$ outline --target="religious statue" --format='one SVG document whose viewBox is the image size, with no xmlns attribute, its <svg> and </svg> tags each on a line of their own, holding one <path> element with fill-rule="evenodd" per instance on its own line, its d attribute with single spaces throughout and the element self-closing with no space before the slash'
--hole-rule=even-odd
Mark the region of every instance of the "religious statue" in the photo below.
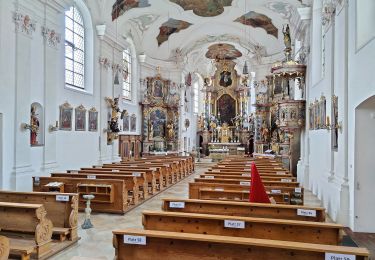
<svg viewBox="0 0 375 260">
<path fill-rule="evenodd" d="M 111 113 L 111 117 L 109 121 L 108 122 L 108 132 L 107 139 L 108 143 L 112 143 L 113 139 L 117 139 L 118 138 L 118 134 L 120 131 L 118 122 L 119 120 L 120 115 L 121 115 L 121 119 L 123 119 L 126 113 L 126 110 L 121 111 L 119 107 L 119 97 L 112 99 L 107 97 L 105 99 L 110 106 L 112 110 Z"/>
<path fill-rule="evenodd" d="M 227 123 L 224 123 L 221 129 L 221 142 L 226 143 L 230 142 L 229 141 L 229 128 Z"/>
<path fill-rule="evenodd" d="M 268 140 L 269 130 L 265 121 L 263 121 L 261 128 L 261 134 L 262 140 L 263 142 L 267 142 Z"/>
<path fill-rule="evenodd" d="M 199 116 L 198 119 L 198 128 L 199 130 L 203 130 L 204 128 L 204 118 L 203 114 Z"/>
<path fill-rule="evenodd" d="M 290 50 L 291 48 L 291 39 L 289 26 L 287 23 L 286 27 L 283 27 L 283 31 L 282 31 L 284 35 L 284 44 L 287 50 Z"/>
<path fill-rule="evenodd" d="M 175 134 L 174 127 L 174 123 L 175 122 L 171 121 L 167 124 L 168 138 L 170 140 L 174 140 Z"/>
<path fill-rule="evenodd" d="M 30 137 L 30 141 L 31 145 L 36 145 L 38 144 L 37 139 L 37 137 L 39 129 L 40 123 L 39 125 L 39 120 L 36 113 L 36 108 L 35 106 L 31 106 L 31 114 L 30 123 L 31 129 L 30 127 L 31 132 Z"/>
</svg>

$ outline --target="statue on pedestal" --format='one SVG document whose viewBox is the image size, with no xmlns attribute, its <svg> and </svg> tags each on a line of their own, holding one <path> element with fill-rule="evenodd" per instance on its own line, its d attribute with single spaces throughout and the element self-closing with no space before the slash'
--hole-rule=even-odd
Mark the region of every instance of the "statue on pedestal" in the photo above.
<svg viewBox="0 0 375 260">
<path fill-rule="evenodd" d="M 36 113 L 36 108 L 35 106 L 31 106 L 31 113 L 30 124 L 31 128 L 30 130 L 31 132 L 30 137 L 30 141 L 31 145 L 36 145 L 38 144 L 37 137 L 39 129 L 39 124 L 40 126 L 39 120 Z"/>
</svg>

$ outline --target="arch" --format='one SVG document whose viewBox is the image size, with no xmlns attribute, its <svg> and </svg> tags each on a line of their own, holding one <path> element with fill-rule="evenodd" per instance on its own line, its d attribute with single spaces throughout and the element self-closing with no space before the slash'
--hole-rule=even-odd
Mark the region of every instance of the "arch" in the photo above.
<svg viewBox="0 0 375 260">
<path fill-rule="evenodd" d="M 86 93 L 92 95 L 94 92 L 94 37 L 93 24 L 90 11 L 83 0 L 74 0 L 74 4 L 82 16 L 85 33 L 84 42 L 85 51 L 84 54 L 84 71 L 85 69 L 84 78 L 84 89 L 82 90 L 64 85 L 68 89 Z"/>
<path fill-rule="evenodd" d="M 375 167 L 375 161 L 373 157 L 373 150 L 375 146 L 375 140 L 374 136 L 375 130 L 375 95 L 366 100 L 356 107 L 355 112 L 355 145 L 354 158 L 355 162 L 354 173 L 354 231 L 359 232 L 368 232 L 375 233 L 375 224 L 373 220 L 375 216 L 375 207 L 371 196 L 375 185 L 375 174 L 372 172 Z"/>
</svg>

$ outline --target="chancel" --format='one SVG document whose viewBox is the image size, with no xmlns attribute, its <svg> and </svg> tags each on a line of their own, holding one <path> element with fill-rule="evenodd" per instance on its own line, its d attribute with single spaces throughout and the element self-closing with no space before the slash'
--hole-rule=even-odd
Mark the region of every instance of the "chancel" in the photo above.
<svg viewBox="0 0 375 260">
<path fill-rule="evenodd" d="M 371 69 L 375 67 L 375 0 L 11 0 L 0 0 L 0 259 L 52 259 L 56 260 L 151 259 L 372 259 L 375 255 L 375 208 L 372 198 L 375 183 L 373 149 L 375 145 L 375 85 Z"/>
</svg>

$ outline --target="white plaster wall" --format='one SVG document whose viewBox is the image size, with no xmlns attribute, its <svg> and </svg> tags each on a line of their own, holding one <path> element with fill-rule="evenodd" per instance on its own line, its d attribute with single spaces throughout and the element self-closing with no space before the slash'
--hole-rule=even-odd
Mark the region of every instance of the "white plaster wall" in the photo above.
<svg viewBox="0 0 375 260">
<path fill-rule="evenodd" d="M 375 94 L 375 86 L 373 69 L 375 66 L 375 51 L 374 30 L 374 23 L 366 23 L 364 26 L 372 28 L 373 36 L 367 37 L 370 40 L 358 50 L 356 42 L 357 38 L 357 16 L 364 15 L 356 7 L 357 1 L 349 1 L 349 31 L 348 52 L 349 56 L 348 79 L 349 84 L 348 93 L 348 149 L 349 153 L 348 160 L 349 165 L 348 170 L 350 186 L 350 227 L 355 228 L 355 221 L 354 203 L 363 203 L 369 205 L 367 214 L 375 217 L 375 209 L 371 194 L 368 195 L 368 201 L 354 201 L 354 190 L 355 186 L 354 182 L 355 170 L 357 166 L 355 160 L 355 134 L 360 133 L 360 129 L 355 129 L 355 109 L 364 101 Z M 371 9 L 370 21 L 375 15 L 375 10 Z M 363 185 L 375 185 L 375 183 L 360 183 Z M 357 153 L 364 153 L 367 151 L 357 151 Z M 374 225 L 370 229 L 375 230 Z M 366 169 L 369 171 L 373 171 L 373 169 Z M 365 28 L 364 31 L 370 31 Z"/>
<path fill-rule="evenodd" d="M 121 51 L 130 45 L 133 56 L 133 101 L 121 103 L 121 107 L 137 115 L 137 131 L 130 134 L 141 134 L 141 120 L 139 102 L 139 66 L 135 47 L 130 39 L 125 40 L 121 38 L 114 44 L 115 35 L 110 25 L 103 41 L 96 36 L 95 26 L 102 23 L 101 12 L 97 12 L 99 7 L 94 1 L 87 2 L 92 18 L 90 25 L 93 31 L 92 43 L 94 48 L 91 55 L 91 64 L 94 70 L 91 79 L 86 81 L 91 86 L 85 86 L 94 93 L 82 93 L 65 88 L 64 67 L 64 10 L 73 2 L 72 0 L 50 1 L 46 5 L 43 1 L 29 0 L 9 0 L 0 2 L 0 112 L 3 116 L 4 125 L 3 130 L 2 159 L 0 189 L 31 190 L 31 177 L 37 175 L 48 175 L 51 171 L 71 169 L 118 160 L 118 144 L 117 140 L 113 145 L 106 145 L 106 135 L 103 129 L 107 127 L 106 117 L 109 109 L 103 98 L 116 96 L 121 92 L 121 87 L 113 87 L 113 74 L 111 68 L 103 69 L 98 61 L 101 56 L 109 58 L 111 62 L 120 63 Z M 88 110 L 94 106 L 101 116 L 98 132 L 75 132 L 73 121 L 73 131 L 48 132 L 48 126 L 59 119 L 59 106 L 67 101 L 75 108 L 81 104 Z M 45 147 L 29 147 L 29 132 L 20 129 L 20 123 L 29 123 L 30 117 L 30 104 L 37 101 L 45 108 Z M 15 10 L 28 15 L 36 22 L 36 31 L 29 36 L 21 32 L 16 33 L 13 18 Z M 56 48 L 48 46 L 44 41 L 41 31 L 42 24 L 61 33 L 61 41 Z"/>
<path fill-rule="evenodd" d="M 338 151 L 331 150 L 331 133 L 326 130 L 314 130 L 305 134 L 305 143 L 301 145 L 307 147 L 301 160 L 307 163 L 307 176 L 303 171 L 303 167 L 299 167 L 298 175 L 311 190 L 321 199 L 329 214 L 334 220 L 355 229 L 354 220 L 355 213 L 354 208 L 356 202 L 354 198 L 354 180 L 356 167 L 355 162 L 355 141 L 354 136 L 359 131 L 355 129 L 355 110 L 358 105 L 375 93 L 372 69 L 375 65 L 375 44 L 372 37 L 361 49 L 357 49 L 356 43 L 357 29 L 356 25 L 357 11 L 362 15 L 361 11 L 356 9 L 356 0 L 343 1 L 345 6 L 336 8 L 334 21 L 325 33 L 325 72 L 322 74 L 322 47 L 321 0 L 314 1 L 311 25 L 311 38 L 307 85 L 308 89 L 308 97 L 307 104 L 319 98 L 323 94 L 327 100 L 327 115 L 331 117 L 331 97 L 334 93 L 339 99 L 339 122 L 342 122 L 343 130 L 339 132 Z M 375 217 L 375 207 L 368 207 L 368 214 Z M 370 195 L 368 195 L 369 201 L 360 201 L 368 205 L 372 204 Z M 368 183 L 360 185 L 374 185 L 374 183 Z M 372 18 L 375 14 L 375 10 L 372 10 Z M 364 26 L 374 26 L 368 23 Z M 366 151 L 356 151 L 361 154 Z M 363 31 L 369 31 L 366 27 Z M 372 230 L 369 226 L 368 230 Z"/>
</svg>

